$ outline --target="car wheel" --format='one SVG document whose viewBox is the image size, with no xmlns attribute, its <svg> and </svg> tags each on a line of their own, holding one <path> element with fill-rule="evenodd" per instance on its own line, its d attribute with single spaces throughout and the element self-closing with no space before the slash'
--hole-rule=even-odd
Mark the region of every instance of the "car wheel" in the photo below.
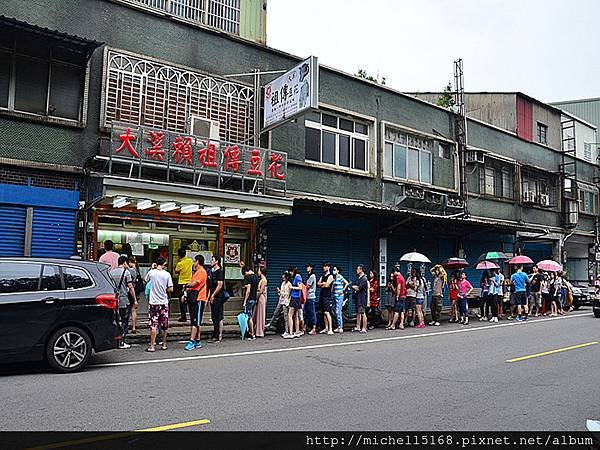
<svg viewBox="0 0 600 450">
<path fill-rule="evenodd" d="M 48 341 L 46 348 L 46 360 L 55 372 L 66 373 L 75 372 L 84 369 L 88 362 L 92 351 L 91 340 L 88 334 L 80 328 L 74 327 L 65 327 L 55 332 Z"/>
</svg>

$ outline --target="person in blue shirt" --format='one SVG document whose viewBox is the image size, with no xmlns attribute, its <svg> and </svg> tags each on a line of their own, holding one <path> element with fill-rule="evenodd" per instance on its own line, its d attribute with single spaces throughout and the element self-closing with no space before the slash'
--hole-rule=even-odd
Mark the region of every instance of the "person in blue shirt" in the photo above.
<svg viewBox="0 0 600 450">
<path fill-rule="evenodd" d="M 516 272 L 511 277 L 511 284 L 514 289 L 514 293 L 515 303 L 517 306 L 518 321 L 527 320 L 528 312 L 527 290 L 527 286 L 529 283 L 529 278 L 523 271 L 523 266 L 519 265 Z"/>
</svg>

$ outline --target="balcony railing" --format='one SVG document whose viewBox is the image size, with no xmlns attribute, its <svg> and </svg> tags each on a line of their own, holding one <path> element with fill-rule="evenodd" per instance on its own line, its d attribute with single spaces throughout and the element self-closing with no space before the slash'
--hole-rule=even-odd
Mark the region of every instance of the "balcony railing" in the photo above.
<svg viewBox="0 0 600 450">
<path fill-rule="evenodd" d="M 176 17 L 194 23 L 215 28 L 233 34 L 239 34 L 240 18 L 240 0 L 120 0 L 121 2 L 138 5 L 159 12 Z"/>
</svg>

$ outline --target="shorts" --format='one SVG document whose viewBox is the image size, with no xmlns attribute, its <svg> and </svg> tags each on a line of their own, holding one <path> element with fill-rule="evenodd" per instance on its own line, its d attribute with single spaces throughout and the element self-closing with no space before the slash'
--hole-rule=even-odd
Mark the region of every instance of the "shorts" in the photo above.
<svg viewBox="0 0 600 450">
<path fill-rule="evenodd" d="M 522 306 L 527 305 L 527 297 L 525 292 L 517 292 L 515 293 L 514 294 L 514 304 Z"/>
<path fill-rule="evenodd" d="M 168 316 L 169 314 L 169 307 L 166 305 L 158 305 L 150 304 L 148 311 L 149 321 L 149 325 L 151 329 L 157 329 L 160 325 L 160 328 L 164 331 L 168 330 L 169 324 Z"/>
<path fill-rule="evenodd" d="M 405 299 L 397 299 L 394 306 L 394 311 L 397 313 L 402 313 L 405 311 L 406 305 Z"/>
<path fill-rule="evenodd" d="M 247 300 L 246 304 L 246 308 L 245 311 L 247 315 L 252 316 L 253 314 L 254 309 L 256 305 L 256 300 Z"/>
<path fill-rule="evenodd" d="M 301 309 L 301 300 L 298 296 L 298 298 L 293 298 L 293 296 L 290 300 L 290 302 L 289 307 L 297 310 Z"/>
<path fill-rule="evenodd" d="M 423 298 L 416 298 L 415 303 L 417 305 L 422 305 L 420 306 L 424 305 L 425 299 Z"/>
<path fill-rule="evenodd" d="M 332 297 L 322 297 L 324 298 L 320 299 L 322 308 L 322 312 L 327 312 L 331 313 L 335 312 L 336 302 Z M 342 301 L 343 303 L 343 298 Z"/>
<path fill-rule="evenodd" d="M 406 297 L 406 310 L 415 309 L 416 301 L 417 299 L 414 297 Z"/>
<path fill-rule="evenodd" d="M 365 314 L 366 308 L 365 306 L 359 304 L 358 306 L 357 304 L 357 314 Z"/>
<path fill-rule="evenodd" d="M 206 302 L 202 301 L 198 302 L 188 302 L 188 309 L 190 316 L 191 326 L 199 327 L 201 325 L 203 313 L 205 308 Z"/>
<path fill-rule="evenodd" d="M 214 299 L 213 303 L 211 305 L 211 318 L 213 322 L 213 325 L 220 322 L 220 321 L 224 320 L 224 306 L 223 297 L 219 297 Z"/>
</svg>

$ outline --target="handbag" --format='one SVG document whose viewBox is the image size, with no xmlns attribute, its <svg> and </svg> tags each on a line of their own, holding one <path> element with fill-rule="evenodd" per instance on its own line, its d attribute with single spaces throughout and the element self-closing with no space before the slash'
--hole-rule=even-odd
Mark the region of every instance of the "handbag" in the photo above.
<svg viewBox="0 0 600 450">
<path fill-rule="evenodd" d="M 136 270 L 137 276 L 136 274 L 136 278 L 134 282 L 134 289 L 137 295 L 145 291 L 146 285 L 146 284 L 141 275 L 139 271 L 140 270 Z"/>
</svg>

